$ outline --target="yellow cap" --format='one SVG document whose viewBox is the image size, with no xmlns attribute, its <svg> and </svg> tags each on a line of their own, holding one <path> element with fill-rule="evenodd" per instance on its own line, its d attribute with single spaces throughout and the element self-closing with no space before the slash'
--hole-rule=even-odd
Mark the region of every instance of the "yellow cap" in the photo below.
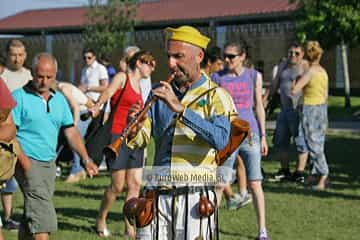
<svg viewBox="0 0 360 240">
<path fill-rule="evenodd" d="M 193 27 L 189 26 L 182 26 L 177 28 L 173 28 L 169 27 L 164 30 L 167 32 L 172 33 L 169 39 L 169 40 L 173 40 L 186 42 L 204 49 L 205 50 L 206 49 L 209 42 L 210 42 L 210 38 L 207 37 L 201 34 L 198 30 Z"/>
</svg>

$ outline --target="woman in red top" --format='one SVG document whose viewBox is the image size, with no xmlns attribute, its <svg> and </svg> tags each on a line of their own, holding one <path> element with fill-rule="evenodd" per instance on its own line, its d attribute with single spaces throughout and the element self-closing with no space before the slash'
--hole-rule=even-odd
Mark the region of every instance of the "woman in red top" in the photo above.
<svg viewBox="0 0 360 240">
<path fill-rule="evenodd" d="M 118 137 L 126 126 L 128 111 L 131 106 L 136 103 L 144 104 L 141 96 L 140 79 L 149 77 L 154 70 L 155 64 L 153 56 L 149 52 L 141 51 L 134 54 L 134 56 L 128 61 L 129 69 L 127 73 L 121 72 L 115 75 L 107 90 L 103 92 L 92 112 L 97 112 L 100 106 L 105 103 L 111 96 L 111 107 L 115 114 L 111 131 L 113 140 Z M 138 197 L 141 183 L 143 162 L 143 149 L 130 150 L 124 143 L 120 150 L 121 153 L 118 158 L 108 163 L 111 170 L 111 183 L 104 193 L 96 223 L 97 233 L 103 237 L 107 237 L 111 235 L 106 226 L 106 218 L 111 207 L 117 196 L 121 193 L 126 182 L 128 189 L 126 200 L 134 197 Z M 126 221 L 127 236 L 135 238 L 135 229 Z M 114 109 L 117 101 L 120 96 L 121 98 L 116 109 Z"/>
</svg>

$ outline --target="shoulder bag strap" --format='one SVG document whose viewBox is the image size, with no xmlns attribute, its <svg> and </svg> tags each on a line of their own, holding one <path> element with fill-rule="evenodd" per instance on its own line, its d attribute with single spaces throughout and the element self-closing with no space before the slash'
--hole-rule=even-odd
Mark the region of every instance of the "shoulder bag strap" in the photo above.
<svg viewBox="0 0 360 240">
<path fill-rule="evenodd" d="M 114 108 L 111 109 L 108 121 L 112 121 L 114 116 L 119 103 L 122 97 L 129 80 L 128 74 L 126 74 L 126 78 L 124 86 L 122 89 L 120 94 L 116 101 L 115 106 L 114 104 Z"/>
<path fill-rule="evenodd" d="M 191 105 L 193 104 L 202 97 L 207 94 L 213 90 L 214 90 L 218 87 L 212 87 L 214 88 L 207 89 L 207 90 L 203 92 L 189 103 L 184 107 L 187 108 Z M 174 117 L 173 121 L 169 122 L 171 123 L 164 129 L 167 129 L 174 125 L 175 125 L 176 121 L 178 118 L 179 117 L 175 118 Z"/>
<path fill-rule="evenodd" d="M 202 93 L 198 96 L 185 106 L 186 108 L 190 106 L 200 99 L 202 97 L 212 91 L 216 89 L 217 87 L 218 86 L 208 89 Z"/>
</svg>

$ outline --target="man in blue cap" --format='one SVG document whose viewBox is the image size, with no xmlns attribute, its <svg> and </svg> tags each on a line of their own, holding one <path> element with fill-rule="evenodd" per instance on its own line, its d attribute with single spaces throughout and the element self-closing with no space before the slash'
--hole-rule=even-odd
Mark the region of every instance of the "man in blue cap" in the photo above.
<svg viewBox="0 0 360 240">
<path fill-rule="evenodd" d="M 148 112 L 146 119 L 142 119 L 137 128 L 131 132 L 128 145 L 132 147 L 140 147 L 145 145 L 152 136 L 155 141 L 155 154 L 153 171 L 149 174 L 145 173 L 144 179 L 150 180 L 156 196 L 154 218 L 148 226 L 137 229 L 137 239 L 213 239 L 218 235 L 216 217 L 217 211 L 204 215 L 202 209 L 204 201 L 208 203 L 204 210 L 208 210 L 213 206 L 217 209 L 214 188 L 216 181 L 216 170 L 215 153 L 226 146 L 230 132 L 230 125 L 229 118 L 237 115 L 234 105 L 230 96 L 224 89 L 217 87 L 200 69 L 200 64 L 203 59 L 205 50 L 210 40 L 196 29 L 189 26 L 182 26 L 178 28 L 165 28 L 168 34 L 167 49 L 168 63 L 170 70 L 174 75 L 174 79 L 171 83 L 163 81 L 152 90 L 152 95 L 161 99 L 154 103 Z M 130 110 L 130 116 L 133 116 L 141 110 L 139 105 L 134 105 Z"/>
</svg>

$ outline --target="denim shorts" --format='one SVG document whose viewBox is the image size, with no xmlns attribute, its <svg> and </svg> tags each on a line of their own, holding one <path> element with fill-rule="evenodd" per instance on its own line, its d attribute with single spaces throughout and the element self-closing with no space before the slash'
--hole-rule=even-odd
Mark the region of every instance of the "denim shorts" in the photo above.
<svg viewBox="0 0 360 240">
<path fill-rule="evenodd" d="M 259 136 L 256 134 L 252 134 L 251 144 L 250 146 L 249 139 L 250 138 L 246 138 L 242 144 L 241 144 L 237 150 L 238 154 L 242 159 L 244 163 L 246 171 L 247 179 L 249 181 L 261 181 L 263 178 L 261 170 L 261 159 L 260 140 Z"/>
<path fill-rule="evenodd" d="M 13 177 L 9 179 L 6 183 L 6 184 L 5 188 L 1 190 L 3 194 L 4 193 L 12 193 L 16 192 L 17 188 L 18 185 L 16 180 L 15 177 Z"/>
<path fill-rule="evenodd" d="M 246 138 L 242 144 L 238 148 L 224 163 L 221 168 L 221 174 L 225 176 L 226 182 L 231 181 L 234 177 L 234 171 L 230 171 L 231 168 L 234 168 L 236 160 L 236 155 L 240 155 L 244 163 L 246 171 L 247 179 L 249 181 L 254 181 L 259 180 L 260 182 L 263 178 L 261 170 L 261 162 L 260 141 L 260 137 L 256 134 L 252 134 L 251 145 L 249 143 L 249 138 Z"/>
<path fill-rule="evenodd" d="M 276 128 L 274 136 L 274 148 L 277 150 L 281 150 L 289 148 L 291 137 L 292 137 L 298 151 L 301 152 L 306 152 L 307 147 L 306 146 L 303 137 L 298 135 L 299 126 L 300 122 L 299 118 L 299 114 L 300 108 L 296 110 L 292 109 L 282 110 L 278 115 L 276 124 Z"/>
<path fill-rule="evenodd" d="M 277 117 L 275 134 L 274 135 L 274 147 L 278 149 L 279 148 L 287 148 L 290 144 L 291 137 L 295 137 L 298 135 L 299 117 L 297 110 L 289 109 L 287 110 L 281 110 Z"/>
<path fill-rule="evenodd" d="M 233 183 L 236 178 L 235 166 L 237 151 L 234 151 L 229 158 L 225 160 L 225 161 L 222 165 L 217 168 L 217 175 L 218 183 L 224 183 L 229 184 Z"/>
</svg>

